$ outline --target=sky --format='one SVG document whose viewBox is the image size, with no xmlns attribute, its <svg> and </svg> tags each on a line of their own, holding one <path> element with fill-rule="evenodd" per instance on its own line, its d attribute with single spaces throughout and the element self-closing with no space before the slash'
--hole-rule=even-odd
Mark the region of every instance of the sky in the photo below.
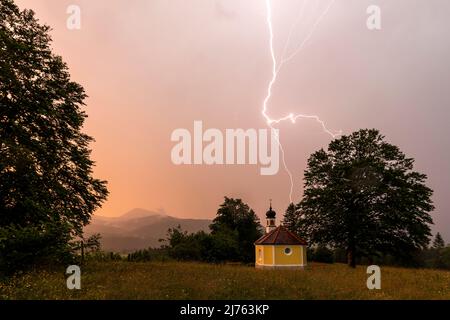
<svg viewBox="0 0 450 320">
<path fill-rule="evenodd" d="M 89 95 L 85 109 L 88 115 L 84 131 L 94 137 L 92 158 L 96 161 L 95 176 L 108 181 L 110 197 L 96 214 L 107 216 L 118 216 L 134 208 L 144 208 L 186 218 L 213 218 L 224 196 L 242 198 L 263 219 L 271 198 L 279 218 L 289 203 L 290 181 L 283 168 L 274 176 L 261 176 L 258 166 L 244 165 L 210 166 L 176 166 L 171 162 L 172 132 L 179 128 L 193 129 L 193 122 L 201 119 L 205 128 L 230 129 L 267 129 L 261 110 L 272 73 L 272 67 L 266 6 L 264 0 L 170 0 L 15 0 L 20 7 L 33 9 L 40 21 L 52 27 L 53 48 L 68 64 L 73 80 L 83 85 Z M 450 129 L 448 123 L 450 112 L 450 65 L 447 60 L 450 55 L 450 2 L 446 0 L 336 0 L 314 30 L 302 51 L 280 69 L 268 106 L 268 112 L 274 119 L 292 113 L 318 115 L 330 129 L 347 134 L 362 128 L 376 128 L 408 156 L 416 159 L 415 169 L 428 175 L 428 184 L 434 191 L 433 231 L 443 233 L 445 241 L 450 241 Z M 281 56 L 290 33 L 289 54 L 302 42 L 332 0 L 271 0 L 274 38 L 273 46 L 277 59 Z M 288 166 L 294 177 L 294 202 L 300 202 L 302 194 L 303 175 L 309 155 L 320 148 L 326 148 L 331 139 L 314 120 L 303 120 L 293 124 L 285 121 L 278 126 Z M 366 11 L 371 4 L 381 7 L 381 30 L 368 30 L 366 23 L 369 16 Z M 78 5 L 81 10 L 81 30 L 68 30 L 68 5 Z M 304 14 L 298 19 L 303 4 Z"/>
</svg>

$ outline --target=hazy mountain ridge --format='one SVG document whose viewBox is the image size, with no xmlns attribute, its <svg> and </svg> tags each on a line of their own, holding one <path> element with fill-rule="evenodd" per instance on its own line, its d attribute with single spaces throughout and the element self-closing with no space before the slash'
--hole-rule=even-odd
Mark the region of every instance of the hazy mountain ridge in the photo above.
<svg viewBox="0 0 450 320">
<path fill-rule="evenodd" d="M 184 219 L 173 217 L 161 212 L 155 212 L 142 209 L 134 209 L 119 217 L 114 217 L 94 216 L 90 224 L 84 229 L 87 236 L 97 233 L 102 234 L 102 249 L 107 251 L 122 252 L 129 252 L 150 247 L 160 247 L 159 239 L 166 238 L 168 229 L 176 227 L 180 225 L 184 231 L 195 232 L 202 230 L 208 232 L 212 220 L 200 219 Z"/>
</svg>

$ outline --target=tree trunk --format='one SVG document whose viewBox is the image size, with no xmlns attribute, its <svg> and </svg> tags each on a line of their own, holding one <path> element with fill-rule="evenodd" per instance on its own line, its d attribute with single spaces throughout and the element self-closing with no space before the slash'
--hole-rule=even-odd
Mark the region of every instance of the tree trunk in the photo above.
<svg viewBox="0 0 450 320">
<path fill-rule="evenodd" d="M 347 250 L 347 262 L 349 267 L 354 268 L 356 267 L 356 260 L 355 253 L 355 249 L 351 247 L 350 246 Z"/>
</svg>

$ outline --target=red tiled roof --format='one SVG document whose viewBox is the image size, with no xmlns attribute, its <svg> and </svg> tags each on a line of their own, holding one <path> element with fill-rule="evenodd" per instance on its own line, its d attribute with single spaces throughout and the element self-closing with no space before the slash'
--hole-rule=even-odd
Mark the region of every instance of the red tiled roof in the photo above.
<svg viewBox="0 0 450 320">
<path fill-rule="evenodd" d="M 263 236 L 255 242 L 255 245 L 307 245 L 307 242 L 303 239 L 299 237 L 282 226 L 280 226 Z"/>
</svg>

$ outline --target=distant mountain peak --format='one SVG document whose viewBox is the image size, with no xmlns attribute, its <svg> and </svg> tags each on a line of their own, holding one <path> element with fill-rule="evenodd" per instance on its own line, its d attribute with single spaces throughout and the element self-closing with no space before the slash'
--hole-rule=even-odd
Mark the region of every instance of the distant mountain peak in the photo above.
<svg viewBox="0 0 450 320">
<path fill-rule="evenodd" d="M 167 236 L 167 232 L 169 228 L 174 228 L 180 225 L 184 231 L 191 233 L 201 231 L 208 232 L 212 220 L 200 219 L 185 219 L 168 216 L 163 210 L 152 211 L 140 208 L 136 208 L 119 217 L 109 217 L 95 216 L 89 225 L 84 228 L 86 236 L 100 233 L 102 237 L 101 242 L 103 250 L 126 253 L 151 247 L 158 247 L 162 245 L 158 240 Z"/>
<path fill-rule="evenodd" d="M 152 211 L 140 208 L 136 208 L 127 212 L 121 216 L 119 217 L 122 219 L 135 219 L 147 217 L 152 216 L 165 216 L 165 214 L 160 210 L 157 212 Z"/>
</svg>

